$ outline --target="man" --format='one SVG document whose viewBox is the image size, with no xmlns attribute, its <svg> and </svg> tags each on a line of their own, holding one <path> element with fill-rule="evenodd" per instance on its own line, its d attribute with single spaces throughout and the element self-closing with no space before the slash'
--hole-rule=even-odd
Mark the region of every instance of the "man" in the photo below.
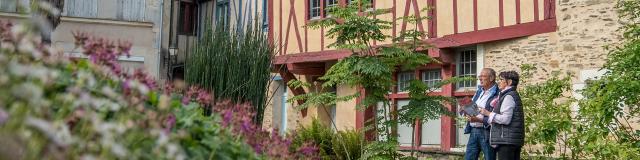
<svg viewBox="0 0 640 160">
<path fill-rule="evenodd" d="M 467 115 L 467 123 L 464 130 L 464 134 L 470 134 L 470 136 L 466 147 L 465 160 L 478 160 L 480 151 L 483 152 L 485 160 L 496 160 L 495 150 L 489 145 L 489 136 L 490 126 L 488 122 L 488 117 L 481 114 L 474 116 Z M 472 102 L 476 104 L 480 108 L 490 111 L 494 108 L 490 104 L 491 101 L 498 96 L 498 87 L 495 82 L 496 78 L 496 72 L 490 68 L 483 68 L 478 78 L 480 83 L 475 94 L 472 99 Z"/>
</svg>

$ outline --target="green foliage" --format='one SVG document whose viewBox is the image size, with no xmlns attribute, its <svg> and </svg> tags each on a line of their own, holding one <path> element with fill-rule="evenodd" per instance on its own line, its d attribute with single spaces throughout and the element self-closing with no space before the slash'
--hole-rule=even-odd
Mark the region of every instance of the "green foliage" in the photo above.
<svg viewBox="0 0 640 160">
<path fill-rule="evenodd" d="M 256 112 L 254 123 L 261 124 L 266 103 L 266 96 L 268 84 L 270 80 L 270 68 L 272 56 L 274 52 L 273 46 L 269 44 L 267 37 L 263 33 L 259 24 L 255 22 L 255 25 L 245 30 L 240 30 L 233 32 L 224 27 L 207 28 L 203 36 L 193 50 L 193 53 L 188 54 L 185 79 L 188 84 L 200 86 L 212 92 L 216 100 L 230 99 L 239 103 L 249 102 L 253 105 Z"/>
<path fill-rule="evenodd" d="M 174 130 L 189 134 L 176 136 L 181 140 L 180 145 L 185 146 L 186 154 L 192 159 L 224 159 L 228 160 L 237 159 L 258 159 L 259 157 L 253 152 L 250 151 L 254 150 L 242 140 L 220 125 L 220 118 L 217 116 L 205 116 L 202 107 L 195 103 L 191 103 L 185 106 L 181 105 L 174 105 L 173 107 L 176 119 L 176 125 Z"/>
<path fill-rule="evenodd" d="M 305 104 L 300 105 L 304 108 L 311 106 L 333 105 L 340 101 L 352 100 L 357 97 L 364 97 L 356 107 L 361 110 L 382 104 L 378 109 L 382 114 L 372 121 L 377 123 L 366 122 L 369 124 L 379 124 L 374 126 L 366 126 L 366 128 L 375 129 L 380 137 L 386 137 L 364 147 L 365 151 L 362 159 L 399 159 L 405 157 L 397 152 L 397 136 L 393 136 L 391 130 L 400 123 L 411 124 L 417 119 L 424 121 L 437 118 L 443 114 L 449 114 L 445 104 L 454 102 L 454 99 L 440 96 L 427 96 L 433 90 L 421 82 L 410 83 L 410 104 L 399 111 L 391 111 L 390 103 L 386 96 L 391 92 L 395 82 L 392 77 L 394 72 L 399 71 L 413 70 L 426 64 L 439 62 L 426 54 L 425 50 L 431 47 L 423 41 L 426 34 L 417 30 L 417 24 L 428 17 L 419 18 L 414 16 L 401 17 L 402 20 L 414 25 L 416 29 L 404 31 L 396 37 L 385 36 L 383 31 L 391 28 L 391 22 L 375 18 L 374 16 L 389 13 L 390 9 L 377 9 L 359 14 L 361 6 L 370 6 L 370 0 L 357 0 L 345 7 L 333 7 L 329 9 L 329 17 L 318 21 L 314 21 L 307 26 L 312 29 L 328 28 L 327 35 L 337 40 L 328 47 L 349 50 L 354 54 L 340 60 L 329 69 L 319 80 L 323 81 L 322 87 L 304 95 L 295 96 L 288 101 L 305 100 Z M 340 97 L 333 93 L 327 93 L 322 91 L 339 85 L 355 88 L 360 87 L 364 89 L 366 94 L 357 93 Z M 393 44 L 382 46 L 373 46 L 374 41 L 383 41 L 389 38 L 393 38 Z M 312 86 L 301 82 L 295 82 L 288 84 L 293 87 Z M 439 86 L 460 80 L 456 79 L 444 80 Z M 400 120 L 389 117 L 401 117 Z"/>
<path fill-rule="evenodd" d="M 525 122 L 526 141 L 528 152 L 539 155 L 552 156 L 552 154 L 557 153 L 562 157 L 568 156 L 568 136 L 571 135 L 573 122 L 571 115 L 571 104 L 576 101 L 569 96 L 563 94 L 571 91 L 571 75 L 564 76 L 564 78 L 560 78 L 557 71 L 549 79 L 541 83 L 524 86 L 518 90 L 522 98 L 522 102 L 525 110 Z M 535 72 L 536 68 L 532 65 L 521 65 L 522 76 L 521 81 L 524 82 L 528 81 Z M 542 145 L 541 151 L 537 147 L 533 147 L 537 145 Z M 556 152 L 558 148 L 558 144 L 563 144 L 559 147 L 560 152 Z"/>
<path fill-rule="evenodd" d="M 367 142 L 365 141 L 363 133 L 360 131 L 352 129 L 347 129 L 349 130 L 339 131 L 333 136 L 332 141 L 332 147 L 337 159 L 342 160 L 353 160 L 360 159 L 361 155 L 363 151 L 362 147 L 366 145 Z"/>
<path fill-rule="evenodd" d="M 155 159 L 183 159 L 187 158 L 202 159 L 259 159 L 258 155 L 245 143 L 219 126 L 216 116 L 206 118 L 202 114 L 202 107 L 198 102 L 183 106 L 180 94 L 166 94 L 155 88 L 155 82 L 146 73 L 137 71 L 133 74 L 123 72 L 115 62 L 115 58 L 123 52 L 127 52 L 130 45 L 122 43 L 116 45 L 111 41 L 103 39 L 98 40 L 79 35 L 73 35 L 79 39 L 78 44 L 82 46 L 89 60 L 79 59 L 70 60 L 66 57 L 58 56 L 57 49 L 40 44 L 37 37 L 38 31 L 30 27 L 33 22 L 25 22 L 15 26 L 0 22 L 0 38 L 4 40 L 0 54 L 0 95 L 0 130 L 0 159 Z M 7 48 L 7 46 L 32 46 L 27 49 Z M 13 34 L 22 36 L 16 37 L 6 36 Z"/>
<path fill-rule="evenodd" d="M 526 108 L 527 134 L 527 143 L 534 145 L 541 144 L 544 150 L 531 152 L 546 155 L 558 155 L 565 159 L 637 159 L 640 155 L 640 130 L 631 127 L 631 123 L 639 123 L 633 119 L 640 116 L 640 68 L 637 64 L 640 58 L 640 2 L 632 0 L 619 0 L 616 6 L 621 20 L 624 40 L 619 44 L 608 45 L 609 51 L 606 63 L 602 69 L 607 72 L 602 76 L 587 82 L 585 88 L 580 92 L 584 98 L 577 100 L 568 99 L 561 94 L 570 91 L 570 78 L 558 78 L 556 74 L 549 80 L 541 84 L 526 87 L 522 93 L 523 101 Z M 578 112 L 572 117 L 570 108 L 572 104 L 577 106 Z"/>
<path fill-rule="evenodd" d="M 335 153 L 333 149 L 332 140 L 335 135 L 331 128 L 323 124 L 317 119 L 313 119 L 312 123 L 308 126 L 301 126 L 291 135 L 293 138 L 291 147 L 297 148 L 303 145 L 308 142 L 310 142 L 318 147 L 320 151 L 320 155 L 322 159 L 334 159 Z"/>
</svg>

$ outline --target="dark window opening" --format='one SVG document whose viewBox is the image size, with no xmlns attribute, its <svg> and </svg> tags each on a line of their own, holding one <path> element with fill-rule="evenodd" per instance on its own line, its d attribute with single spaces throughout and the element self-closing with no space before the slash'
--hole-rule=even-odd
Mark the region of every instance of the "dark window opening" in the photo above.
<svg viewBox="0 0 640 160">
<path fill-rule="evenodd" d="M 196 12 L 197 8 L 195 4 L 192 2 L 181 2 L 180 4 L 179 17 L 180 18 L 179 23 L 179 31 L 178 33 L 182 35 L 195 35 L 195 33 L 197 25 L 196 26 L 197 21 Z"/>
</svg>

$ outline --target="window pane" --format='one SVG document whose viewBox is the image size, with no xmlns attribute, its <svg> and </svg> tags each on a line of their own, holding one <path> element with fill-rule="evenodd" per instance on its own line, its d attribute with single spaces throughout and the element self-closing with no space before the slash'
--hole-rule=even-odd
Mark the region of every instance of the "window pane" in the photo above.
<svg viewBox="0 0 640 160">
<path fill-rule="evenodd" d="M 439 118 L 438 119 L 430 120 L 426 122 L 425 122 L 421 125 L 422 129 L 421 136 L 421 144 L 424 145 L 439 145 L 441 142 L 441 122 Z"/>
<path fill-rule="evenodd" d="M 16 12 L 17 4 L 17 0 L 0 0 L 0 11 L 5 12 Z"/>
<path fill-rule="evenodd" d="M 476 51 L 474 50 L 464 50 L 459 52 L 459 58 L 458 63 L 459 69 L 457 69 L 458 76 L 471 77 L 475 77 L 477 72 Z M 475 85 L 475 81 L 467 81 L 459 83 L 456 86 L 459 88 L 470 87 L 474 87 Z"/>
<path fill-rule="evenodd" d="M 96 18 L 97 16 L 97 0 L 67 0 L 64 5 L 63 16 L 77 17 L 90 18 Z"/>
<path fill-rule="evenodd" d="M 414 76 L 414 72 L 410 71 L 412 72 L 404 72 L 398 73 L 398 79 L 397 77 L 398 83 L 397 81 L 398 92 L 402 92 L 406 91 L 408 86 L 409 86 L 409 82 L 415 78 Z"/>
<path fill-rule="evenodd" d="M 133 21 L 142 21 L 144 20 L 145 12 L 145 1 L 133 0 L 118 0 L 117 3 L 117 10 L 116 17 L 118 20 Z"/>
<path fill-rule="evenodd" d="M 399 142 L 401 146 L 411 146 L 412 138 L 413 140 L 412 135 L 413 128 L 411 125 L 407 124 L 398 124 L 397 128 L 398 136 L 398 142 Z M 398 101 L 398 109 L 400 109 L 404 106 L 409 104 L 410 101 L 406 100 L 400 100 L 402 101 Z"/>
</svg>

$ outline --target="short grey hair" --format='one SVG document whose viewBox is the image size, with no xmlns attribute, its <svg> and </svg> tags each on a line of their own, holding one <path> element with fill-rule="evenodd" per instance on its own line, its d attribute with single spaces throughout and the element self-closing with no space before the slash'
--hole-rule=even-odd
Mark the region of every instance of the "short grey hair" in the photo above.
<svg viewBox="0 0 640 160">
<path fill-rule="evenodd" d="M 489 73 L 489 77 L 492 82 L 495 82 L 496 80 L 496 76 L 497 78 L 496 73 L 496 71 L 494 69 L 490 68 L 483 68 L 482 71 L 488 71 Z"/>
</svg>

